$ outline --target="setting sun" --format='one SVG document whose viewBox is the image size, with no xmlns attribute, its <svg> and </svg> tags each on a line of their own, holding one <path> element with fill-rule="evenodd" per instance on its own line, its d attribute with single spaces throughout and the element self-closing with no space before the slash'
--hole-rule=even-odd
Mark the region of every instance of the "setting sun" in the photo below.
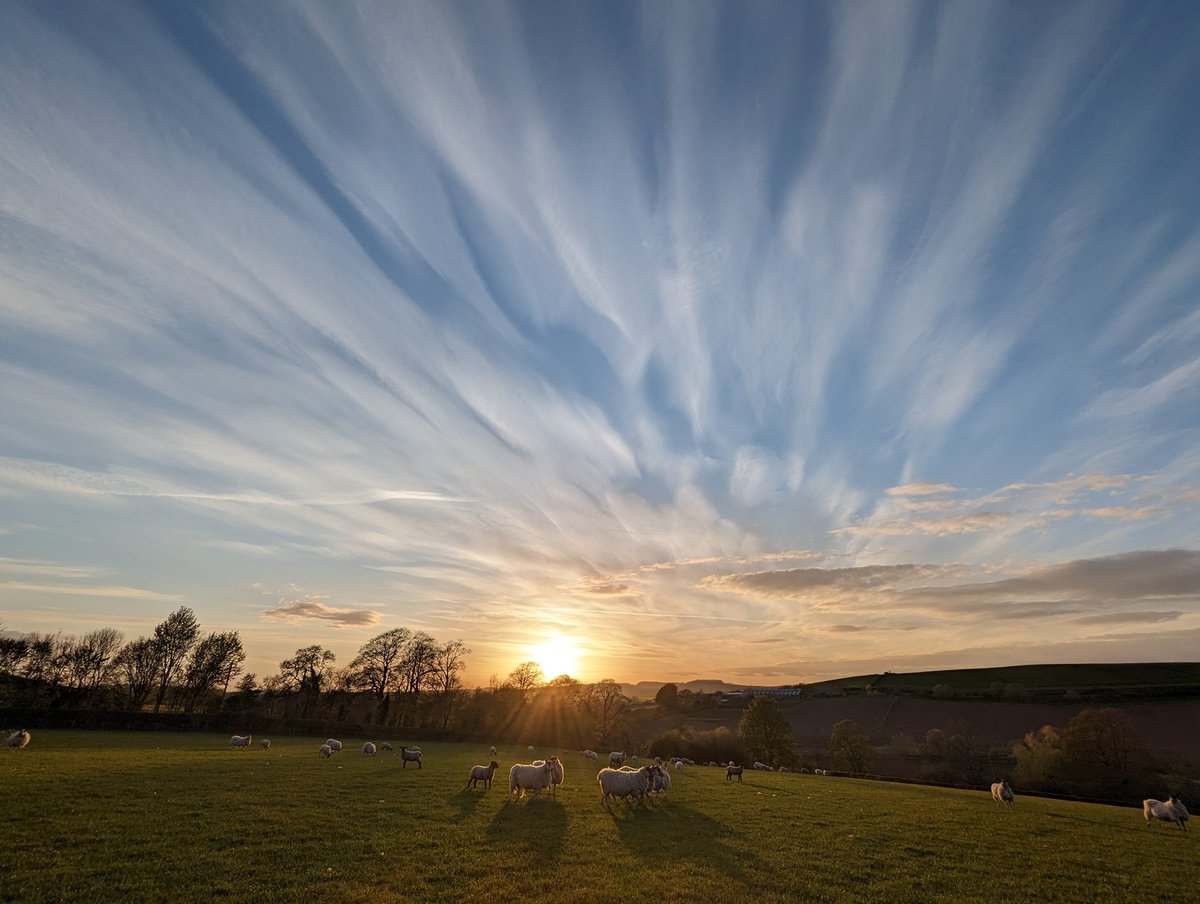
<svg viewBox="0 0 1200 904">
<path fill-rule="evenodd" d="M 580 664 L 580 653 L 574 639 L 560 635 L 549 639 L 530 650 L 530 658 L 542 668 L 545 679 L 549 680 L 565 674 L 577 677 Z"/>
</svg>

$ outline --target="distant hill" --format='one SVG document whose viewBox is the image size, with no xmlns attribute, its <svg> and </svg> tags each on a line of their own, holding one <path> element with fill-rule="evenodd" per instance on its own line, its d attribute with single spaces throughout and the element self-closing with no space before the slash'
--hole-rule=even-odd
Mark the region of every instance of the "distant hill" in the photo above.
<svg viewBox="0 0 1200 904">
<path fill-rule="evenodd" d="M 689 690 L 695 693 L 725 693 L 750 687 L 753 685 L 734 685 L 718 679 L 700 679 L 684 682 L 656 681 L 643 681 L 633 684 L 622 684 L 624 694 L 635 699 L 653 700 L 659 691 L 665 684 L 674 683 L 679 691 Z"/>
</svg>

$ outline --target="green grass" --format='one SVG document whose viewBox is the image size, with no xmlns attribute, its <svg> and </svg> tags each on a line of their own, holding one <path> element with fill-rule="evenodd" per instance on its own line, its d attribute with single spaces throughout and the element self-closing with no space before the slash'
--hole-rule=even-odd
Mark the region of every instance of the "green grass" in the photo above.
<svg viewBox="0 0 1200 904">
<path fill-rule="evenodd" d="M 657 808 L 600 807 L 595 771 L 576 754 L 566 756 L 567 781 L 554 800 L 507 802 L 507 765 L 532 758 L 524 751 L 502 750 L 495 788 L 485 792 L 464 789 L 470 765 L 488 760 L 486 751 L 468 745 L 424 743 L 425 769 L 402 769 L 398 755 L 383 753 L 370 760 L 357 753 L 363 739 L 344 738 L 347 751 L 329 761 L 317 756 L 318 738 L 274 738 L 269 752 L 230 750 L 226 738 L 211 735 L 48 731 L 35 731 L 29 749 L 0 755 L 0 899 L 7 901 L 206 901 L 222 897 L 275 901 L 758 901 L 1189 901 L 1198 842 L 1188 833 L 1157 826 L 1147 831 L 1137 810 L 1019 797 L 1011 812 L 996 806 L 987 794 L 814 776 L 748 773 L 743 784 L 725 782 L 723 771 L 698 767 L 674 778 L 671 793 Z"/>
</svg>

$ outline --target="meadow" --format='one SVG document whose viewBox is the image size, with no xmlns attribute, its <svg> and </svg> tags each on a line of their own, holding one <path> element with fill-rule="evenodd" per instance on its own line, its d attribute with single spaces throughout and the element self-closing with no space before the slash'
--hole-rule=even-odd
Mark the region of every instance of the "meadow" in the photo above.
<svg viewBox="0 0 1200 904">
<path fill-rule="evenodd" d="M 593 766 L 575 753 L 501 749 L 495 787 L 488 791 L 465 788 L 470 765 L 489 761 L 487 750 L 475 745 L 423 743 L 424 769 L 403 768 L 398 752 L 363 758 L 360 739 L 344 738 L 346 750 L 328 761 L 317 756 L 320 738 L 273 738 L 270 751 L 229 749 L 226 735 L 36 730 L 26 751 L 0 751 L 0 897 L 5 901 L 206 901 L 223 897 L 278 901 L 769 901 L 1194 901 L 1197 843 L 1190 832 L 1157 825 L 1147 830 L 1139 810 L 1019 796 L 1010 811 L 978 792 L 794 774 L 747 773 L 742 783 L 725 781 L 723 769 L 695 767 L 675 776 L 669 796 L 654 807 L 601 806 Z M 506 798 L 508 765 L 556 752 L 565 758 L 566 782 L 554 798 L 511 802 Z"/>
</svg>

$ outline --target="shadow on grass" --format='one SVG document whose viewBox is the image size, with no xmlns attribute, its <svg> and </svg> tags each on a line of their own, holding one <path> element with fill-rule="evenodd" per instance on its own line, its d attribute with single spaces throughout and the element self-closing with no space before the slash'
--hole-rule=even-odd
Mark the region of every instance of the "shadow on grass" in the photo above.
<svg viewBox="0 0 1200 904">
<path fill-rule="evenodd" d="M 725 842 L 737 834 L 728 826 L 697 810 L 666 800 L 653 807 L 629 806 L 623 803 L 613 803 L 608 809 L 622 842 L 649 867 L 664 866 L 681 861 L 691 861 L 714 870 L 742 884 L 750 884 L 752 880 L 745 868 L 754 865 L 755 857 L 733 849 Z"/>
<path fill-rule="evenodd" d="M 478 790 L 467 787 L 459 791 L 455 798 L 458 808 L 458 819 L 461 820 L 473 814 L 478 807 L 480 800 L 491 792 L 488 790 Z"/>
<path fill-rule="evenodd" d="M 542 859 L 557 860 L 563 849 L 566 837 L 567 817 L 564 805 L 555 800 L 544 798 L 534 800 L 530 799 L 520 800 L 511 799 L 497 812 L 486 832 L 497 850 L 509 850 L 532 855 Z"/>
</svg>

